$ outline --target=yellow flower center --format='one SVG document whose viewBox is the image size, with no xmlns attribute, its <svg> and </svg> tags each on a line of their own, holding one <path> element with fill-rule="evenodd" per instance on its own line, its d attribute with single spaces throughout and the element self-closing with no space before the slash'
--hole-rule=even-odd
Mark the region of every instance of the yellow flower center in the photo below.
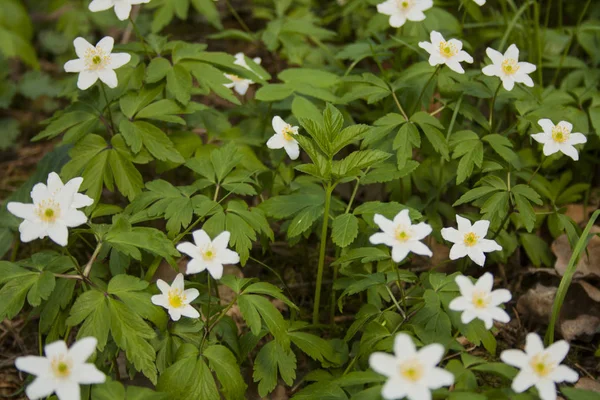
<svg viewBox="0 0 600 400">
<path fill-rule="evenodd" d="M 453 44 L 449 42 L 443 41 L 441 41 L 439 45 L 439 51 L 442 56 L 448 58 L 455 56 L 458 52 L 459 51 L 457 47 Z"/>
<path fill-rule="evenodd" d="M 510 75 L 515 74 L 520 68 L 517 60 L 511 58 L 507 58 L 502 61 L 502 63 L 501 67 L 505 74 Z"/>
<path fill-rule="evenodd" d="M 398 7 L 405 10 L 406 11 L 412 7 L 413 3 L 413 1 L 409 0 L 397 0 Z"/>
<path fill-rule="evenodd" d="M 470 233 L 465 234 L 463 239 L 465 246 L 470 247 L 474 246 L 478 241 L 479 237 L 473 232 L 468 232 Z"/>
<path fill-rule="evenodd" d="M 295 133 L 291 126 L 291 125 L 288 124 L 283 130 L 282 133 L 283 136 L 286 141 L 290 141 L 293 140 L 293 135 L 295 135 Z"/>
<path fill-rule="evenodd" d="M 216 253 L 212 247 L 210 247 L 208 248 L 202 252 L 202 257 L 205 259 L 203 260 L 209 261 L 213 259 L 216 255 Z"/>
<path fill-rule="evenodd" d="M 186 297 L 181 290 L 177 289 L 172 289 L 169 291 L 168 298 L 169 304 L 174 308 L 180 308 L 184 306 L 185 304 Z"/>
<path fill-rule="evenodd" d="M 530 362 L 530 366 L 535 374 L 542 378 L 547 376 L 554 371 L 556 365 L 551 359 L 549 355 L 542 352 L 533 357 Z"/>
<path fill-rule="evenodd" d="M 423 376 L 424 372 L 424 367 L 418 360 L 414 359 L 413 360 L 409 360 L 400 365 L 398 369 L 401 376 L 405 379 L 412 382 L 417 382 L 421 380 Z"/>
<path fill-rule="evenodd" d="M 92 49 L 87 50 L 84 59 L 86 66 L 87 70 L 96 70 L 103 69 L 110 61 L 110 54 L 106 54 L 103 49 L 97 47 Z"/>
<path fill-rule="evenodd" d="M 233 82 L 237 83 L 243 81 L 244 79 L 236 75 L 232 74 L 225 74 L 228 79 L 229 79 Z"/>
<path fill-rule="evenodd" d="M 62 354 L 51 361 L 51 367 L 54 374 L 57 378 L 66 378 L 71 375 L 72 365 L 72 360 L 65 358 Z"/>
<path fill-rule="evenodd" d="M 400 241 L 405 242 L 409 240 L 411 236 L 409 232 L 403 227 L 398 227 L 395 232 L 395 238 Z"/>
<path fill-rule="evenodd" d="M 570 133 L 570 132 L 566 127 L 557 125 L 552 128 L 552 138 L 555 142 L 559 143 L 563 143 L 567 141 L 569 137 Z"/>
<path fill-rule="evenodd" d="M 51 223 L 55 221 L 60 215 L 60 208 L 58 204 L 52 199 L 48 200 L 44 200 L 37 205 L 36 212 L 37 216 L 44 222 Z"/>
<path fill-rule="evenodd" d="M 472 297 L 472 303 L 476 309 L 483 309 L 487 308 L 490 302 L 490 297 L 487 292 L 478 291 L 474 291 Z"/>
</svg>

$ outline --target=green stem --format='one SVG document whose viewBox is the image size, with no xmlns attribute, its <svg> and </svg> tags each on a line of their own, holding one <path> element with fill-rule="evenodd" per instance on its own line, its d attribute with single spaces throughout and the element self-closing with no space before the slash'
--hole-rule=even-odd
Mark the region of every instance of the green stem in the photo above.
<svg viewBox="0 0 600 400">
<path fill-rule="evenodd" d="M 595 210 L 573 250 L 573 253 L 570 259 L 564 275 L 560 283 L 553 305 L 551 319 L 546 335 L 546 340 L 547 344 L 552 344 L 554 341 L 554 333 L 555 325 L 559 315 L 569 287 L 572 280 L 573 276 L 577 269 L 577 262 L 580 256 L 584 252 L 590 237 L 590 231 L 596 220 L 600 215 L 600 210 Z"/>
<path fill-rule="evenodd" d="M 98 255 L 102 247 L 103 243 L 102 241 L 99 241 L 90 259 L 86 265 L 83 272 L 83 277 L 88 277 L 91 271 L 92 266 Z"/>
<path fill-rule="evenodd" d="M 240 25 L 250 36 L 254 36 L 253 33 L 241 18 L 237 12 L 231 4 L 229 0 L 226 0 L 226 4 L 229 10 Z"/>
<path fill-rule="evenodd" d="M 315 296 L 312 321 L 315 326 L 319 323 L 319 315 L 321 291 L 322 282 L 324 265 L 328 233 L 329 213 L 332 193 L 334 186 L 328 181 L 325 194 L 325 206 L 323 218 L 323 222 L 321 234 L 320 249 L 318 264 L 317 277 L 315 292 Z"/>
<path fill-rule="evenodd" d="M 529 0 L 521 6 L 521 7 L 515 14 L 513 18 L 510 22 L 504 35 L 501 40 L 498 50 L 499 51 L 503 51 L 504 48 L 509 36 L 511 32 L 514 28 L 517 22 L 520 17 L 525 11 L 533 2 L 533 0 Z"/>
<path fill-rule="evenodd" d="M 211 277 L 210 272 L 209 274 L 207 270 L 207 277 L 208 295 L 207 308 L 206 323 L 207 333 L 208 335 L 210 316 L 211 300 L 212 294 L 211 281 Z"/>
<path fill-rule="evenodd" d="M 420 106 L 421 100 L 427 88 L 439 71 L 441 69 L 442 65 L 438 65 L 429 79 L 426 83 L 419 95 L 412 112 L 411 114 L 413 114 L 420 109 Z"/>
<path fill-rule="evenodd" d="M 101 90 L 106 103 L 106 108 L 108 111 L 108 113 L 110 121 L 110 125 L 112 132 L 112 134 L 116 133 L 115 128 L 115 126 L 109 101 L 104 87 L 104 83 L 100 83 Z"/>
<path fill-rule="evenodd" d="M 492 98 L 491 102 L 489 120 L 490 129 L 490 133 L 494 132 L 493 131 L 493 125 L 492 127 L 493 119 L 493 115 L 496 99 L 500 89 L 502 85 L 502 81 L 501 80 Z"/>
<path fill-rule="evenodd" d="M 135 22 L 131 16 L 130 15 L 129 20 L 131 22 L 133 29 L 141 43 L 147 56 L 150 58 L 151 57 L 151 53 L 147 45 L 143 36 L 139 30 L 136 23 Z"/>
<path fill-rule="evenodd" d="M 542 162 L 540 162 L 540 163 L 528 181 L 527 184 L 528 186 L 532 181 L 533 179 L 536 175 L 540 169 L 542 165 Z"/>
</svg>

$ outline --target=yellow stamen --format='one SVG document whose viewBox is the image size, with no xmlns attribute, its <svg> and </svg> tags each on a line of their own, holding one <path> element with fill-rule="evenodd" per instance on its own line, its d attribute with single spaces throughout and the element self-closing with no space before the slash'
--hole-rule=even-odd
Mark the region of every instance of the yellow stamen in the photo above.
<svg viewBox="0 0 600 400">
<path fill-rule="evenodd" d="M 563 126 L 557 125 L 552 128 L 551 134 L 552 132 L 552 138 L 555 142 L 559 143 L 563 143 L 567 141 L 570 135 L 570 132 L 568 128 Z"/>
<path fill-rule="evenodd" d="M 68 359 L 61 355 L 51 361 L 51 367 L 54 374 L 57 378 L 66 378 L 71 375 L 72 366 L 72 361 Z"/>
<path fill-rule="evenodd" d="M 459 51 L 457 47 L 453 44 L 449 42 L 443 41 L 441 41 L 439 45 L 439 51 L 442 56 L 448 58 L 455 56 L 458 52 Z"/>
<path fill-rule="evenodd" d="M 89 49 L 87 50 L 84 59 L 85 63 L 88 70 L 94 70 L 103 69 L 110 61 L 110 54 L 105 54 L 104 50 L 100 48 L 96 47 L 97 48 Z"/>
<path fill-rule="evenodd" d="M 510 75 L 515 74 L 520 68 L 520 67 L 517 60 L 511 58 L 507 58 L 502 61 L 502 63 L 501 67 L 505 74 Z"/>
<path fill-rule="evenodd" d="M 37 215 L 42 221 L 46 222 L 51 223 L 55 221 L 59 218 L 60 214 L 60 206 L 52 199 L 42 201 L 38 204 L 35 211 Z"/>
<path fill-rule="evenodd" d="M 405 230 L 404 227 L 400 227 L 396 229 L 395 236 L 397 240 L 404 242 L 410 239 L 410 233 Z"/>
<path fill-rule="evenodd" d="M 288 124 L 283 130 L 282 133 L 283 136 L 286 141 L 290 141 L 293 140 L 293 135 L 295 135 L 295 133 L 291 126 L 291 125 Z"/>
<path fill-rule="evenodd" d="M 399 374 L 405 379 L 412 382 L 417 382 L 421 380 L 423 376 L 424 372 L 424 368 L 422 364 L 418 360 L 414 359 L 415 360 L 409 360 L 405 362 L 399 366 Z"/>
<path fill-rule="evenodd" d="M 397 0 L 398 6 L 403 9 L 406 10 L 407 10 L 413 6 L 412 1 L 408 0 Z"/>
<path fill-rule="evenodd" d="M 475 308 L 482 309 L 487 308 L 490 302 L 490 298 L 489 294 L 481 291 L 474 291 L 472 297 L 472 304 L 473 304 Z"/>
<path fill-rule="evenodd" d="M 202 252 L 202 257 L 205 259 L 203 260 L 209 261 L 213 259 L 216 255 L 216 253 L 212 247 L 210 247 L 208 248 Z"/>
<path fill-rule="evenodd" d="M 530 365 L 535 374 L 541 377 L 545 377 L 554 371 L 556 365 L 551 359 L 549 355 L 542 352 L 533 357 L 530 362 Z"/>
<path fill-rule="evenodd" d="M 177 289 L 171 289 L 168 294 L 168 300 L 170 305 L 174 308 L 180 308 L 184 306 L 185 304 L 186 297 L 181 290 Z"/>
<path fill-rule="evenodd" d="M 478 242 L 479 236 L 477 236 L 474 232 L 470 232 L 466 234 L 465 234 L 463 239 L 464 243 L 467 247 L 471 247 L 475 245 Z"/>
</svg>

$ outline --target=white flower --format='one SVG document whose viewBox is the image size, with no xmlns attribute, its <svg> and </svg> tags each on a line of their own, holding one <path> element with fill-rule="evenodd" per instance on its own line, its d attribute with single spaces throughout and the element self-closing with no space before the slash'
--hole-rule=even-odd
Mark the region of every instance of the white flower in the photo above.
<svg viewBox="0 0 600 400">
<path fill-rule="evenodd" d="M 556 125 L 549 119 L 541 119 L 537 122 L 542 128 L 544 132 L 531 135 L 532 138 L 538 142 L 543 144 L 543 153 L 547 156 L 551 155 L 559 151 L 577 161 L 579 157 L 578 152 L 574 145 L 586 143 L 588 139 L 581 133 L 572 133 L 573 125 L 566 121 L 561 121 Z"/>
<path fill-rule="evenodd" d="M 506 350 L 501 353 L 501 357 L 502 361 L 521 370 L 514 379 L 512 383 L 512 388 L 515 392 L 520 393 L 535 385 L 542 400 L 555 400 L 557 397 L 555 383 L 566 382 L 574 383 L 579 379 L 578 373 L 566 366 L 561 364 L 569 350 L 569 345 L 565 340 L 558 341 L 546 348 L 545 349 L 541 338 L 535 333 L 529 333 L 526 338 L 525 352 L 518 350 Z"/>
<path fill-rule="evenodd" d="M 462 275 L 457 276 L 455 280 L 459 288 L 461 295 L 450 302 L 449 309 L 456 311 L 463 311 L 461 317 L 462 323 L 467 324 L 477 318 L 484 322 L 486 329 L 491 329 L 495 320 L 505 323 L 510 322 L 510 316 L 502 309 L 498 306 L 503 303 L 510 301 L 512 297 L 510 291 L 503 289 L 492 290 L 493 284 L 493 275 L 487 271 L 474 285 L 470 279 Z"/>
<path fill-rule="evenodd" d="M 536 70 L 536 65 L 526 62 L 518 62 L 519 50 L 514 43 L 503 54 L 491 48 L 487 48 L 486 53 L 491 60 L 493 64 L 483 67 L 482 72 L 488 76 L 498 76 L 501 80 L 504 87 L 507 91 L 511 91 L 514 87 L 515 82 L 523 84 L 529 87 L 534 87 L 534 82 L 528 75 Z"/>
<path fill-rule="evenodd" d="M 386 1 L 377 5 L 378 12 L 390 16 L 389 23 L 392 27 L 401 27 L 407 20 L 412 21 L 423 21 L 426 17 L 423 11 L 430 9 L 433 5 L 433 0 L 386 0 Z"/>
<path fill-rule="evenodd" d="M 494 240 L 485 239 L 489 228 L 490 222 L 486 220 L 482 220 L 475 222 L 472 226 L 469 220 L 456 214 L 458 229 L 452 228 L 442 228 L 441 233 L 443 238 L 448 241 L 454 243 L 450 251 L 449 257 L 452 261 L 467 256 L 479 266 L 483 266 L 486 258 L 484 252 L 501 251 L 502 247 Z"/>
<path fill-rule="evenodd" d="M 238 253 L 227 248 L 230 237 L 230 232 L 224 231 L 212 240 L 204 230 L 197 230 L 192 233 L 195 243 L 185 242 L 180 243 L 177 247 L 179 251 L 188 255 L 192 258 L 187 265 L 187 274 L 192 274 L 199 273 L 207 269 L 211 276 L 215 279 L 219 279 L 222 277 L 224 264 L 237 264 L 240 260 Z"/>
<path fill-rule="evenodd" d="M 430 54 L 429 60 L 430 66 L 436 66 L 442 64 L 446 65 L 455 72 L 461 73 L 465 72 L 459 62 L 464 62 L 473 63 L 473 58 L 468 53 L 462 50 L 462 42 L 456 39 L 452 39 L 445 41 L 443 36 L 438 31 L 432 31 L 430 35 L 431 42 L 419 42 L 419 46 L 425 50 Z"/>
<path fill-rule="evenodd" d="M 431 250 L 424 244 L 420 241 L 430 234 L 432 230 L 431 226 L 422 222 L 412 226 L 408 209 L 399 212 L 392 221 L 379 214 L 375 214 L 374 221 L 382 231 L 374 234 L 369 239 L 372 244 L 384 244 L 392 248 L 392 258 L 394 262 L 400 262 L 411 252 L 419 255 L 432 256 Z"/>
<path fill-rule="evenodd" d="M 398 399 L 406 397 L 411 400 L 431 400 L 431 390 L 452 385 L 454 381 L 453 374 L 436 366 L 441 360 L 444 354 L 444 347 L 440 344 L 435 343 L 426 346 L 417 351 L 410 336 L 400 332 L 394 339 L 394 356 L 386 353 L 377 352 L 370 355 L 369 364 L 374 371 L 389 378 L 382 389 L 382 396 L 386 399 Z"/>
<path fill-rule="evenodd" d="M 486 3 L 486 0 L 473 0 L 477 5 L 482 6 Z"/>
<path fill-rule="evenodd" d="M 21 371 L 38 376 L 26 389 L 26 395 L 33 400 L 47 397 L 55 392 L 59 400 L 80 400 L 80 384 L 88 385 L 105 382 L 106 377 L 94 364 L 85 362 L 95 351 L 97 344 L 97 339 L 93 337 L 87 337 L 79 340 L 68 349 L 64 341 L 57 341 L 45 346 L 45 357 L 31 356 L 20 357 L 15 360 L 15 367 Z"/>
<path fill-rule="evenodd" d="M 89 10 L 93 12 L 103 11 L 114 7 L 115 14 L 117 15 L 118 19 L 122 21 L 128 19 L 132 8 L 132 5 L 149 3 L 151 0 L 93 0 L 89 5 Z"/>
<path fill-rule="evenodd" d="M 183 316 L 191 318 L 199 318 L 200 314 L 190 303 L 200 295 L 197 289 L 189 289 L 185 290 L 183 274 L 179 273 L 170 286 L 165 281 L 158 279 L 156 283 L 162 294 L 152 296 L 151 301 L 154 304 L 163 307 L 168 310 L 169 315 L 173 321 L 177 321 Z"/>
<path fill-rule="evenodd" d="M 8 211 L 24 220 L 19 227 L 21 242 L 27 242 L 48 236 L 57 244 L 65 247 L 68 243 L 68 229 L 79 226 L 87 222 L 86 214 L 76 209 L 92 205 L 94 200 L 85 195 L 77 193 L 83 181 L 81 177 L 72 179 L 64 185 L 57 174 L 53 172 L 48 175 L 47 185 L 38 182 L 32 189 L 31 196 L 34 204 L 28 204 L 17 202 L 11 202 L 7 204 Z"/>
<path fill-rule="evenodd" d="M 76 38 L 73 42 L 78 59 L 68 61 L 64 66 L 65 72 L 70 72 L 79 73 L 77 85 L 79 89 L 85 90 L 90 87 L 99 79 L 111 88 L 115 88 L 118 84 L 117 76 L 114 70 L 119 68 L 128 63 L 131 59 L 131 55 L 127 53 L 111 53 L 114 43 L 114 39 L 108 36 L 100 40 L 95 47 L 81 37 Z"/>
<path fill-rule="evenodd" d="M 272 127 L 276 133 L 268 140 L 266 144 L 269 149 L 279 149 L 283 148 L 292 160 L 296 160 L 299 156 L 300 149 L 298 143 L 293 136 L 298 134 L 298 126 L 292 126 L 284 121 L 281 117 L 275 116 L 272 121 Z"/>
<path fill-rule="evenodd" d="M 239 94 L 243 96 L 247 91 L 250 85 L 254 83 L 251 79 L 246 79 L 234 74 L 226 74 L 225 72 L 224 76 L 233 82 L 225 84 L 223 85 L 228 88 L 233 88 Z M 245 57 L 243 53 L 238 53 L 234 55 L 235 59 L 234 64 L 241 66 L 246 69 L 255 73 L 247 64 Z M 261 64 L 261 60 L 258 56 L 252 60 L 257 64 Z"/>
</svg>

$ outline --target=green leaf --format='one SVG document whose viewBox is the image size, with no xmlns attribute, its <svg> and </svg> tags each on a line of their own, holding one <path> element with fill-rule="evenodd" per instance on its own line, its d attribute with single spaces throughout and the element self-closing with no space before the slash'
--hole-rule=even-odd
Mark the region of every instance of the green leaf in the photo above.
<svg viewBox="0 0 600 400">
<path fill-rule="evenodd" d="M 332 360 L 335 358 L 334 354 L 334 350 L 330 342 L 318 336 L 304 332 L 293 331 L 288 333 L 292 343 L 298 347 L 301 351 L 305 353 L 313 359 L 323 363 L 326 360 Z"/>
<path fill-rule="evenodd" d="M 256 91 L 255 96 L 255 100 L 266 101 L 270 102 L 282 100 L 292 95 L 294 91 L 291 87 L 286 84 L 269 84 L 262 87 Z"/>
<path fill-rule="evenodd" d="M 359 150 L 351 153 L 343 159 L 339 161 L 333 161 L 332 166 L 332 172 L 335 176 L 344 177 L 356 176 L 360 174 L 360 170 L 373 166 L 384 161 L 390 157 L 390 154 L 379 150 Z"/>
<path fill-rule="evenodd" d="M 353 142 L 359 140 L 369 131 L 370 127 L 366 125 L 353 125 L 345 128 L 337 135 L 332 138 L 332 153 L 336 154 L 342 149 Z"/>
<path fill-rule="evenodd" d="M 543 264 L 548 267 L 552 266 L 552 256 L 548 245 L 542 238 L 535 234 L 524 233 L 519 235 L 520 241 L 524 248 L 527 255 L 534 266 L 539 267 Z"/>
<path fill-rule="evenodd" d="M 356 238 L 358 234 L 358 219 L 352 214 L 341 214 L 334 219 L 332 225 L 332 232 L 331 234 L 333 242 L 337 245 L 342 248 L 346 247 L 352 243 Z"/>
<path fill-rule="evenodd" d="M 286 348 L 289 348 L 289 338 L 287 332 L 287 323 L 279 312 L 271 302 L 264 297 L 257 295 L 246 294 L 238 296 L 237 301 L 245 321 L 254 326 L 253 332 L 256 336 L 261 329 L 256 329 L 256 313 L 258 313 L 270 332 L 275 337 L 276 341 Z"/>
<path fill-rule="evenodd" d="M 245 391 L 247 386 L 240 372 L 240 368 L 237 363 L 234 355 L 226 347 L 219 345 L 213 345 L 204 350 L 203 356 L 207 358 L 211 369 L 215 372 L 222 386 L 222 392 L 225 398 L 234 400 L 239 399 L 241 400 L 245 398 Z"/>
<path fill-rule="evenodd" d="M 143 186 L 143 180 L 141 175 L 130 160 L 126 159 L 122 154 L 117 151 L 111 150 L 113 151 L 108 152 L 108 164 L 113 174 L 114 180 L 120 193 L 127 197 L 131 201 L 140 193 Z"/>
<path fill-rule="evenodd" d="M 108 307 L 108 300 L 101 291 L 94 290 L 90 290 L 85 292 L 78 297 L 70 311 L 70 315 L 66 321 L 67 326 L 76 326 L 83 323 L 78 332 L 78 338 L 89 336 L 93 336 L 97 338 L 98 342 L 98 350 L 102 351 L 106 344 L 109 332 L 110 324 L 110 313 Z"/>
<path fill-rule="evenodd" d="M 165 58 L 160 57 L 156 57 L 151 60 L 146 70 L 146 83 L 155 83 L 165 78 L 167 74 L 172 67 L 170 62 Z"/>
<path fill-rule="evenodd" d="M 313 206 L 310 206 L 300 210 L 294 217 L 291 221 L 288 227 L 287 234 L 288 238 L 292 238 L 297 236 L 303 233 L 310 228 L 317 219 L 324 213 L 324 209 L 322 205 L 317 205 Z"/>
<path fill-rule="evenodd" d="M 168 393 L 170 399 L 193 399 L 220 400 L 220 396 L 212 374 L 208 366 L 202 357 L 198 357 L 198 351 L 192 344 L 185 344 L 179 348 L 177 355 L 177 361 L 166 369 L 161 375 L 157 386 L 157 390 Z"/>
<path fill-rule="evenodd" d="M 516 153 L 512 150 L 513 145 L 509 139 L 504 136 L 497 134 L 490 134 L 483 137 L 482 140 L 488 143 L 496 153 L 502 157 L 506 161 L 513 165 L 513 166 L 518 167 L 518 157 Z"/>
<path fill-rule="evenodd" d="M 574 388 L 565 386 L 561 386 L 560 389 L 561 393 L 566 396 L 568 400 L 596 400 L 598 397 L 598 392 L 589 390 L 579 389 Z"/>
<path fill-rule="evenodd" d="M 36 283 L 39 274 L 33 272 L 29 275 L 25 276 L 10 281 L 0 289 L 0 318 L 2 319 L 6 318 L 11 319 L 19 313 L 23 305 L 28 292 L 32 286 Z"/>
<path fill-rule="evenodd" d="M 453 207 L 463 204 L 468 203 L 483 197 L 491 193 L 498 191 L 499 189 L 489 186 L 482 186 L 470 190 L 461 196 L 453 205 Z"/>
<path fill-rule="evenodd" d="M 143 121 L 137 121 L 131 122 L 123 119 L 119 128 L 128 134 L 124 137 L 135 137 L 139 139 L 135 139 L 135 144 L 137 145 L 140 138 L 147 150 L 157 159 L 164 161 L 171 161 L 177 163 L 182 163 L 186 161 L 177 150 L 173 143 L 165 133 L 153 124 Z"/>
<path fill-rule="evenodd" d="M 280 219 L 285 218 L 289 218 L 296 214 L 303 209 L 312 206 L 319 206 L 323 209 L 324 195 L 307 194 L 293 194 L 291 195 L 285 195 L 272 197 L 261 203 L 258 207 L 261 209 L 269 216 Z"/>
<path fill-rule="evenodd" d="M 140 91 L 130 92 L 119 99 L 119 104 L 122 112 L 127 118 L 132 119 L 137 112 L 149 104 L 163 91 L 164 85 L 160 84 L 161 85 L 145 85 Z"/>
<path fill-rule="evenodd" d="M 278 376 L 278 372 L 287 385 L 292 385 L 296 377 L 296 358 L 293 352 L 289 349 L 285 349 L 276 341 L 271 341 L 262 347 L 255 359 L 253 376 L 254 382 L 258 382 L 258 391 L 260 396 L 264 397 L 274 389 L 277 384 Z"/>
<path fill-rule="evenodd" d="M 182 66 L 176 63 L 172 69 L 168 70 L 166 77 L 167 79 L 167 92 L 176 99 L 176 100 L 185 105 L 189 102 L 191 96 L 192 80 L 190 73 Z"/>
</svg>

